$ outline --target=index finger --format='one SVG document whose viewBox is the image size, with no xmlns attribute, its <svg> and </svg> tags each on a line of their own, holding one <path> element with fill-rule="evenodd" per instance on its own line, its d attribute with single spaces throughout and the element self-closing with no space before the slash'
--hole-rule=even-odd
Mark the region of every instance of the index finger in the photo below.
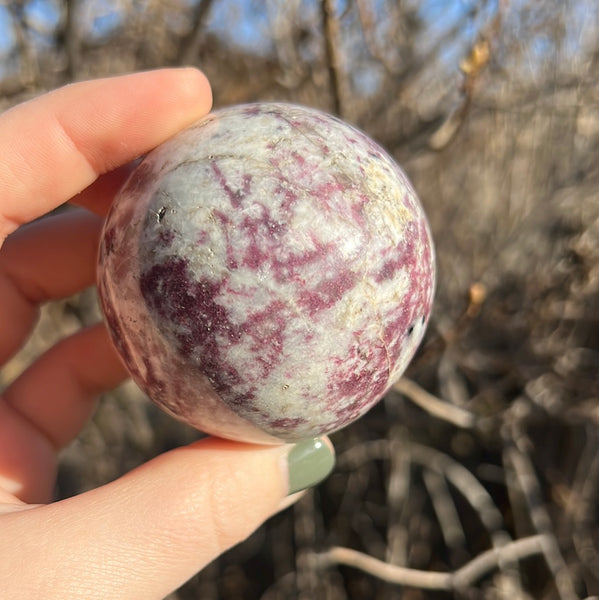
<svg viewBox="0 0 599 600">
<path fill-rule="evenodd" d="M 98 176 L 132 160 L 156 146 L 209 111 L 212 99 L 209 85 L 204 75 L 194 68 L 160 70 L 72 84 L 12 108 L 0 115 L 0 187 L 3 196 L 0 208 L 0 243 L 19 226 L 42 215 L 63 203 L 91 184 Z"/>
</svg>

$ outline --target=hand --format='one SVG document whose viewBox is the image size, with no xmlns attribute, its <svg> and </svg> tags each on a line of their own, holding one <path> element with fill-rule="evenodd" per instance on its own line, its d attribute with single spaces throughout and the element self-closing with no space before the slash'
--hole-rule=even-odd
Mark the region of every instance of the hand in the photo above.
<svg viewBox="0 0 599 600">
<path fill-rule="evenodd" d="M 100 323 L 56 344 L 3 390 L 0 399 L 0 581 L 3 599 L 138 598 L 161 599 L 226 549 L 245 538 L 268 517 L 295 500 L 297 491 L 317 482 L 333 467 L 333 454 L 328 440 L 314 440 L 294 446 L 255 446 L 210 438 L 162 455 L 109 484 L 67 500 L 50 503 L 56 474 L 57 452 L 74 438 L 93 412 L 96 395 L 118 384 L 127 376 L 109 341 L 105 328 Z M 22 346 L 34 323 L 40 302 L 69 295 L 94 283 L 96 251 L 102 221 L 114 194 L 127 175 L 132 161 L 206 113 L 211 105 L 211 91 L 204 76 L 191 68 L 153 72 L 75 84 L 22 104 L 0 115 L 0 279 L 0 366 Z M 82 207 L 27 224 L 69 200 Z"/>
</svg>

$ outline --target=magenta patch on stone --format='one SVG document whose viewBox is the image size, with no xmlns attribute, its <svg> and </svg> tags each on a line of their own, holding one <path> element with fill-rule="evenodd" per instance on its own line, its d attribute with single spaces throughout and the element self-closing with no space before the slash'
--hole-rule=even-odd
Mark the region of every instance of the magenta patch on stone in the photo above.
<svg viewBox="0 0 599 600">
<path fill-rule="evenodd" d="M 132 376 L 153 401 L 178 418 L 206 432 L 230 438 L 259 442 L 292 441 L 328 433 L 348 425 L 372 407 L 404 371 L 422 338 L 431 310 L 434 287 L 434 250 L 426 217 L 407 177 L 387 153 L 357 129 L 319 111 L 291 105 L 268 103 L 233 107 L 216 111 L 150 153 L 121 190 L 107 219 L 100 249 L 98 287 L 105 318 L 115 345 Z"/>
</svg>

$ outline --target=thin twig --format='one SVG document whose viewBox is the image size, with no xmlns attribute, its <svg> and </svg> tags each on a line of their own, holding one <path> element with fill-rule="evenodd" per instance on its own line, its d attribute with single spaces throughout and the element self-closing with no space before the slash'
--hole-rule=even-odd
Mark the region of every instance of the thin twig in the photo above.
<svg viewBox="0 0 599 600">
<path fill-rule="evenodd" d="M 317 535 L 317 513 L 315 504 L 314 491 L 312 490 L 304 495 L 294 507 L 294 536 L 297 549 L 296 554 L 296 584 L 298 600 L 307 600 L 315 597 L 319 583 L 318 576 L 314 569 L 311 558 Z"/>
<path fill-rule="evenodd" d="M 205 30 L 204 27 L 206 19 L 214 0 L 201 0 L 194 12 L 194 23 L 192 29 L 180 47 L 178 59 L 178 64 L 186 65 L 195 63 L 201 44 Z"/>
<path fill-rule="evenodd" d="M 338 115 L 342 115 L 343 104 L 342 103 L 340 68 L 340 61 L 338 48 L 339 24 L 338 20 L 335 15 L 335 8 L 334 3 L 330 0 L 321 0 L 321 7 L 322 21 L 324 33 L 324 41 L 326 62 L 328 70 L 333 107 L 333 112 Z"/>
<path fill-rule="evenodd" d="M 381 40 L 379 33 L 376 28 L 376 22 L 377 16 L 376 11 L 372 4 L 363 0 L 356 0 L 357 9 L 363 35 L 366 46 L 370 55 L 380 63 L 391 76 L 399 75 L 400 70 L 398 57 L 393 61 L 386 55 L 392 50 L 397 49 L 397 41 L 390 42 L 389 38 Z M 402 27 L 399 16 L 398 5 L 392 4 L 386 8 L 387 16 L 387 21 L 394 23 L 386 29 L 392 32 L 394 36 L 399 36 L 402 31 Z M 392 61 L 397 64 L 391 64 Z"/>
<path fill-rule="evenodd" d="M 321 568 L 325 568 L 335 565 L 343 565 L 355 568 L 374 576 L 388 583 L 421 589 L 450 591 L 467 588 L 503 562 L 520 560 L 543 552 L 543 545 L 547 542 L 545 534 L 528 537 L 513 541 L 500 548 L 495 548 L 488 550 L 477 556 L 460 568 L 452 572 L 442 572 L 426 571 L 391 565 L 366 554 L 345 547 L 334 547 L 325 552 L 314 555 L 317 565 Z"/>
<path fill-rule="evenodd" d="M 488 491 L 469 470 L 446 454 L 426 446 L 411 442 L 405 452 L 409 452 L 411 461 L 446 478 L 451 485 L 461 494 L 477 513 L 483 525 L 488 530 L 493 548 L 499 548 L 511 541 L 509 533 L 505 530 L 503 517 Z M 349 465 L 354 469 L 369 461 L 378 459 L 386 460 L 390 459 L 391 453 L 389 442 L 385 440 L 374 440 L 354 447 L 340 455 L 338 459 L 338 466 L 342 468 Z"/>
<path fill-rule="evenodd" d="M 566 507 L 566 511 L 572 521 L 573 527 L 573 533 L 572 537 L 575 549 L 580 559 L 586 566 L 590 572 L 599 573 L 599 541 L 594 539 L 593 532 L 594 523 L 597 518 L 596 504 L 599 493 L 599 434 L 593 426 L 589 426 L 586 443 L 580 459 L 569 502 Z"/>
<path fill-rule="evenodd" d="M 503 529 L 503 518 L 501 513 L 495 505 L 491 496 L 485 488 L 469 470 L 446 454 L 423 445 L 410 442 L 408 449 L 412 462 L 444 476 L 462 495 L 479 515 L 482 523 L 488 530 L 494 543 L 501 545 L 509 540 L 509 535 Z M 337 463 L 340 468 L 351 466 L 355 470 L 363 464 L 373 460 L 390 460 L 391 452 L 388 440 L 380 439 L 364 443 L 354 447 L 339 455 Z"/>
<path fill-rule="evenodd" d="M 65 4 L 65 17 L 63 31 L 66 60 L 66 75 L 70 81 L 76 80 L 81 60 L 79 31 L 77 25 L 77 0 L 68 0 Z"/>
<path fill-rule="evenodd" d="M 547 535 L 541 534 L 527 537 L 512 541 L 498 549 L 497 548 L 489 549 L 476 557 L 454 572 L 453 578 L 453 585 L 454 589 L 461 589 L 470 586 L 490 571 L 498 567 L 503 563 L 511 563 L 542 553 L 543 546 L 546 542 Z"/>
<path fill-rule="evenodd" d="M 284 4 L 275 0 L 266 1 L 266 10 L 270 25 L 271 36 L 281 71 L 281 75 L 276 80 L 289 89 L 295 89 L 303 82 L 308 75 L 308 71 L 300 56 L 299 39 L 303 32 L 302 28 L 297 26 L 300 19 L 299 13 L 303 8 L 300 0 L 289 1 Z"/>
<path fill-rule="evenodd" d="M 457 461 L 437 450 L 418 444 L 412 444 L 412 461 L 424 467 L 444 476 L 461 494 L 478 514 L 481 522 L 489 532 L 493 546 L 498 548 L 510 542 L 510 537 L 503 527 L 504 523 L 502 514 L 496 506 L 490 494 L 472 473 Z"/>
<path fill-rule="evenodd" d="M 506 462 L 512 469 L 516 476 L 516 480 L 526 502 L 529 516 L 536 531 L 543 536 L 542 550 L 548 567 L 551 571 L 559 597 L 565 600 L 578 600 L 579 597 L 575 590 L 575 586 L 554 534 L 551 519 L 541 500 L 540 485 L 534 472 L 533 466 L 527 453 L 513 445 L 506 448 L 504 453 Z"/>
<path fill-rule="evenodd" d="M 24 87 L 35 87 L 39 79 L 40 72 L 39 67 L 38 60 L 33 42 L 27 32 L 27 28 L 24 21 L 24 8 L 18 4 L 10 2 L 7 7 L 10 12 L 12 19 L 13 30 L 17 44 L 19 60 L 21 64 L 20 77 L 22 83 Z"/>
<path fill-rule="evenodd" d="M 476 419 L 475 415 L 462 408 L 443 401 L 425 390 L 413 381 L 404 377 L 394 384 L 393 389 L 409 398 L 413 402 L 428 413 L 432 415 L 462 428 L 469 429 L 474 427 L 476 423 Z"/>
<path fill-rule="evenodd" d="M 406 520 L 411 481 L 411 468 L 410 445 L 407 433 L 402 425 L 391 426 L 387 442 L 389 450 L 389 471 L 387 487 L 387 508 L 388 512 L 387 533 L 387 543 L 386 560 L 395 565 L 407 565 L 408 550 L 407 546 L 408 532 L 405 524 Z"/>
<path fill-rule="evenodd" d="M 466 537 L 459 518 L 458 512 L 449 492 L 446 480 L 442 475 L 426 468 L 422 474 L 424 483 L 432 502 L 434 511 L 438 521 L 446 546 L 452 550 L 461 549 L 465 548 Z"/>
</svg>

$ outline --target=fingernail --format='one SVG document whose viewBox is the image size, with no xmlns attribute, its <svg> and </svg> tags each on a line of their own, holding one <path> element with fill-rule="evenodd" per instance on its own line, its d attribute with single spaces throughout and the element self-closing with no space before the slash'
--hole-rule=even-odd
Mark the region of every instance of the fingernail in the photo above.
<svg viewBox="0 0 599 600">
<path fill-rule="evenodd" d="M 299 442 L 292 447 L 287 455 L 289 486 L 288 494 L 292 494 L 315 485 L 324 479 L 333 469 L 335 462 L 334 450 L 326 438 L 314 438 Z"/>
</svg>

